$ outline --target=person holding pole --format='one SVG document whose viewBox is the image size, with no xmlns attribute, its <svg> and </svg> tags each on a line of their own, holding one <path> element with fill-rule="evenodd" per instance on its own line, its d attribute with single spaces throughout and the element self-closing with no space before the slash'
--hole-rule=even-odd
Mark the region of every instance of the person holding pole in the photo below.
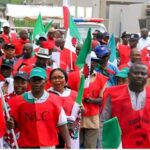
<svg viewBox="0 0 150 150">
<path fill-rule="evenodd" d="M 34 67 L 36 68 L 33 68 L 30 74 L 29 80 L 31 87 L 31 91 L 29 91 L 20 96 L 18 96 L 13 99 L 9 102 L 9 104 L 11 108 L 11 115 L 14 121 L 14 125 L 18 127 L 20 132 L 20 136 L 18 140 L 18 144 L 20 148 L 55 148 L 55 147 L 58 143 L 57 131 L 57 127 L 58 127 L 63 138 L 65 142 L 66 143 L 65 148 L 70 148 L 70 143 L 69 132 L 67 126 L 67 119 L 63 109 L 60 104 L 59 99 L 59 97 L 51 93 L 49 94 L 46 90 L 45 92 L 44 87 L 46 83 L 46 73 L 44 69 L 39 67 Z"/>
</svg>

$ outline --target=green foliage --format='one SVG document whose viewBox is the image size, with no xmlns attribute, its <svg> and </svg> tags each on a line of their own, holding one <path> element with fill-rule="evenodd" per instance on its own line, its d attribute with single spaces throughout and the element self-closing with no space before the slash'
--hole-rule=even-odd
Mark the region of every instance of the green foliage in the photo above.
<svg viewBox="0 0 150 150">
<path fill-rule="evenodd" d="M 0 4 L 3 5 L 8 4 L 6 3 L 17 4 L 23 4 L 24 0 L 0 0 Z"/>
<path fill-rule="evenodd" d="M 25 0 L 9 0 L 11 4 L 23 4 L 23 1 Z"/>
<path fill-rule="evenodd" d="M 27 20 L 23 19 L 23 20 L 18 19 L 14 19 L 14 23 L 16 27 L 34 27 L 35 23 L 35 21 L 33 20 Z"/>
</svg>

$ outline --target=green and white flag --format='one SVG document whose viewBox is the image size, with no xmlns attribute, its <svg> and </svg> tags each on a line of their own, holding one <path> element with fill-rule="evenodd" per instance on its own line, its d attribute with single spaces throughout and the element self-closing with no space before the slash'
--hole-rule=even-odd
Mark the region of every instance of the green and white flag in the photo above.
<svg viewBox="0 0 150 150">
<path fill-rule="evenodd" d="M 70 115 L 75 117 L 75 119 L 76 119 L 78 115 L 82 101 L 82 99 L 84 88 L 84 75 L 82 75 L 80 79 L 80 82 L 78 90 L 78 94 L 76 100 L 72 109 L 72 114 Z"/>
<path fill-rule="evenodd" d="M 116 44 L 114 34 L 111 34 L 111 36 L 109 40 L 108 45 L 110 49 L 111 54 L 110 55 L 109 61 L 115 65 L 117 68 L 117 58 L 116 53 L 117 55 L 116 48 Z"/>
<path fill-rule="evenodd" d="M 76 50 L 77 41 L 79 43 L 81 41 L 81 37 L 74 21 L 71 15 L 69 13 L 69 26 L 67 32 L 65 43 L 64 48 L 71 51 L 75 53 L 75 48 Z"/>
<path fill-rule="evenodd" d="M 45 31 L 44 26 L 42 20 L 41 14 L 38 15 L 40 16 L 38 16 L 34 27 L 33 34 L 33 40 L 39 39 L 39 35 L 41 34 L 45 34 Z"/>
<path fill-rule="evenodd" d="M 84 78 L 85 78 L 84 88 L 85 88 L 89 87 L 90 79 L 90 75 L 91 59 L 91 43 L 92 39 L 91 34 L 91 28 L 89 28 L 87 36 L 82 47 L 77 59 L 76 64 L 80 69 L 83 69 Z"/>
<path fill-rule="evenodd" d="M 77 66 L 81 69 L 83 69 L 83 75 L 81 75 L 79 88 L 78 91 L 78 95 L 75 103 L 72 110 L 72 115 L 76 117 L 75 118 L 77 117 L 79 109 L 80 109 L 80 106 L 82 102 L 82 99 L 84 88 L 89 86 L 90 73 L 91 57 L 90 55 L 91 51 L 91 27 L 88 32 L 87 37 L 80 52 L 76 62 Z M 86 82 L 88 83 L 85 83 Z"/>
<path fill-rule="evenodd" d="M 113 118 L 108 120 L 104 122 L 102 134 L 102 147 L 108 149 L 113 148 L 117 149 L 115 148 L 120 148 L 118 149 L 122 148 L 121 139 L 121 130 L 117 117 L 115 117 Z"/>
</svg>

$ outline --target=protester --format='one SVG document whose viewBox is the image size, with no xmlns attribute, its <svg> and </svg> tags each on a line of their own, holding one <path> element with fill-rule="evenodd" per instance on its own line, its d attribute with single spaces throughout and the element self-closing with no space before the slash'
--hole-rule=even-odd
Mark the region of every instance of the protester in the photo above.
<svg viewBox="0 0 150 150">
<path fill-rule="evenodd" d="M 127 63 L 130 61 L 130 49 L 128 43 L 129 45 L 129 41 L 130 35 L 129 33 L 125 31 L 126 32 L 123 32 L 121 37 L 122 41 L 122 43 L 118 45 L 117 49 L 118 49 L 120 64 L 119 62 L 119 66 Z"/>
<path fill-rule="evenodd" d="M 14 77 L 14 91 L 11 93 L 7 95 L 4 96 L 5 100 L 7 103 L 7 105 L 9 101 L 14 97 L 18 95 L 20 95 L 27 91 L 28 79 L 28 75 L 26 73 L 22 72 L 18 72 Z M 11 131 L 8 129 L 7 128 L 7 132 L 4 136 L 4 147 L 5 149 L 8 148 L 6 149 L 10 148 L 14 148 L 12 149 L 16 148 L 15 142 L 12 135 Z M 15 130 L 16 137 L 18 140 L 19 136 L 19 132 L 17 127 Z M 8 105 L 8 111 L 10 111 L 10 107 Z M 8 119 L 6 114 L 6 120 Z"/>
<path fill-rule="evenodd" d="M 141 62 L 141 55 L 137 48 L 132 48 L 130 54 L 130 61 L 127 63 L 120 66 L 119 65 L 119 70 L 121 70 L 122 68 L 129 67 L 127 68 L 131 67 L 132 64 L 136 62 Z"/>
<path fill-rule="evenodd" d="M 3 61 L 2 59 L 2 64 L 0 70 L 1 79 L 0 84 L 0 88 L 2 88 L 2 90 L 4 94 L 4 95 L 12 93 L 14 89 L 13 88 L 13 80 L 12 76 L 13 66 L 13 62 L 8 59 L 4 59 Z"/>
<path fill-rule="evenodd" d="M 132 49 L 133 48 L 137 48 L 137 46 L 139 39 L 139 35 L 137 34 L 130 34 L 129 43 L 130 48 Z"/>
<path fill-rule="evenodd" d="M 53 28 L 51 28 L 48 33 L 47 36 L 48 43 L 49 41 L 51 44 L 55 44 L 55 31 L 57 31 Z"/>
<path fill-rule="evenodd" d="M 149 87 L 145 87 L 148 75 L 147 76 L 148 70 L 147 66 L 141 63 L 136 63 L 131 66 L 131 67 L 129 71 L 129 84 L 111 87 L 106 90 L 105 93 L 105 102 L 103 112 L 102 110 L 101 120 L 102 126 L 104 121 L 110 119 L 110 118 L 115 116 L 118 118 L 120 126 L 121 126 L 122 134 L 122 147 L 125 148 L 149 148 L 150 146 L 149 133 L 150 135 L 149 128 L 149 105 L 149 100 L 150 102 L 149 95 Z"/>
<path fill-rule="evenodd" d="M 60 98 L 57 96 L 44 90 L 44 88 L 46 81 L 46 73 L 44 69 L 39 67 L 35 67 L 31 72 L 30 75 L 30 79 L 31 91 L 27 92 L 20 96 L 18 96 L 14 98 L 9 101 L 9 104 L 11 108 L 11 114 L 15 122 L 18 127 L 20 132 L 20 136 L 18 140 L 19 147 L 22 148 L 53 148 L 58 144 L 57 131 L 57 125 L 62 136 L 66 144 L 66 148 L 70 148 L 70 141 L 69 134 L 67 126 L 67 121 L 65 113 L 60 104 Z"/>
<path fill-rule="evenodd" d="M 150 37 L 148 36 L 148 32 L 149 32 L 147 28 L 142 28 L 141 31 L 141 36 L 138 42 L 138 43 L 137 47 L 140 52 L 144 47 L 145 47 L 150 45 Z"/>
<path fill-rule="evenodd" d="M 1 35 L 2 38 L 4 39 L 5 43 L 11 43 L 15 41 L 16 39 L 16 34 L 10 32 L 10 24 L 7 22 L 3 23 L 3 24 L 2 28 L 3 26 L 3 31 Z"/>
<path fill-rule="evenodd" d="M 90 78 L 90 84 L 88 88 L 84 89 L 83 102 L 84 111 L 81 122 L 80 139 L 80 144 L 85 148 L 89 148 L 96 149 L 97 145 L 97 142 L 99 134 L 99 130 L 100 124 L 99 125 L 100 120 L 99 119 L 100 115 L 100 111 L 103 97 L 103 93 L 106 87 L 107 82 L 107 78 L 101 74 L 95 71 L 95 69 L 97 65 L 97 61 L 99 60 L 96 56 L 95 52 L 91 52 L 94 54 L 91 54 L 91 59 Z"/>
<path fill-rule="evenodd" d="M 117 85 L 127 84 L 128 82 L 128 78 L 129 68 L 123 68 L 123 69 L 119 71 L 120 72 L 116 74 L 117 80 Z"/>
<path fill-rule="evenodd" d="M 109 78 L 108 79 L 107 85 L 110 86 L 116 85 L 116 78 L 115 76 L 118 72 L 118 68 L 116 68 L 113 64 L 109 62 L 110 53 L 109 48 L 105 45 L 99 45 L 101 46 L 97 46 L 94 50 L 96 54 L 99 59 L 99 63 L 97 67 L 96 66 L 96 71 L 99 72 L 105 76 Z"/>
<path fill-rule="evenodd" d="M 15 47 L 12 43 L 8 43 L 3 46 L 3 51 L 4 53 L 2 57 L 0 57 L 0 66 L 2 62 L 2 59 L 8 59 L 14 63 L 12 64 L 15 64 L 17 60 L 15 56 Z"/>
<path fill-rule="evenodd" d="M 108 32 L 104 32 L 102 36 L 102 40 L 101 38 L 100 43 L 102 45 L 107 45 L 108 44 L 109 38 L 110 36 Z"/>
<path fill-rule="evenodd" d="M 68 77 L 66 72 L 60 68 L 56 68 L 51 71 L 49 79 L 50 79 L 51 84 L 51 88 L 47 90 L 50 92 L 53 92 L 60 96 L 61 97 L 61 101 L 60 102 L 67 116 L 69 129 L 70 133 L 71 141 L 71 148 L 74 149 L 79 149 L 79 134 L 80 122 L 79 122 L 81 118 L 75 118 L 75 116 L 72 116 L 72 112 L 73 106 L 75 102 L 77 96 L 77 92 L 67 87 L 67 85 Z M 65 148 L 64 142 L 60 134 L 59 135 L 59 145 L 55 147 L 60 148 Z"/>
<path fill-rule="evenodd" d="M 29 43 L 30 43 L 30 41 L 28 35 L 28 31 L 26 30 L 21 30 L 19 33 L 19 38 L 14 42 L 15 46 L 15 54 L 17 58 L 21 57 L 22 55 L 24 44 Z"/>
<path fill-rule="evenodd" d="M 20 70 L 22 67 L 27 66 L 31 66 L 35 63 L 36 59 L 36 58 L 37 57 L 33 56 L 32 52 L 33 54 L 33 48 L 32 44 L 28 43 L 26 43 L 25 45 L 24 43 L 22 57 L 19 58 L 14 66 L 14 69 L 13 74 L 17 74 L 15 73 Z"/>
<path fill-rule="evenodd" d="M 81 122 L 80 139 L 80 144 L 82 149 L 82 147 L 87 148 L 96 148 L 99 128 L 99 118 L 100 104 L 101 106 L 103 92 L 106 86 L 107 78 L 101 74 L 95 71 L 95 69 L 99 60 L 96 55 L 92 50 L 91 57 L 90 78 L 90 82 L 89 87 L 84 89 L 83 102 L 84 111 Z M 68 86 L 77 91 L 78 91 L 79 84 L 80 80 L 80 71 L 75 71 L 68 74 Z"/>
</svg>

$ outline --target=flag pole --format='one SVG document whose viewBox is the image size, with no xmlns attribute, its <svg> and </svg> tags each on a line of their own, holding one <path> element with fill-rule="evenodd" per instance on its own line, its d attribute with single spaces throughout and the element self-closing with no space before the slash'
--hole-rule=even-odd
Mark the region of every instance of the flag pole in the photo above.
<svg viewBox="0 0 150 150">
<path fill-rule="evenodd" d="M 3 105 L 4 107 L 4 109 L 6 113 L 7 118 L 10 119 L 10 115 L 8 111 L 7 107 L 3 93 L 1 88 L 0 87 L 0 92 L 2 100 Z M 14 130 L 15 129 L 11 129 L 11 132 L 15 143 L 16 149 L 20 149 L 19 148 L 16 137 Z"/>
<path fill-rule="evenodd" d="M 73 71 L 73 67 L 72 58 L 72 51 L 70 51 L 70 59 L 71 67 L 71 71 Z"/>
</svg>

